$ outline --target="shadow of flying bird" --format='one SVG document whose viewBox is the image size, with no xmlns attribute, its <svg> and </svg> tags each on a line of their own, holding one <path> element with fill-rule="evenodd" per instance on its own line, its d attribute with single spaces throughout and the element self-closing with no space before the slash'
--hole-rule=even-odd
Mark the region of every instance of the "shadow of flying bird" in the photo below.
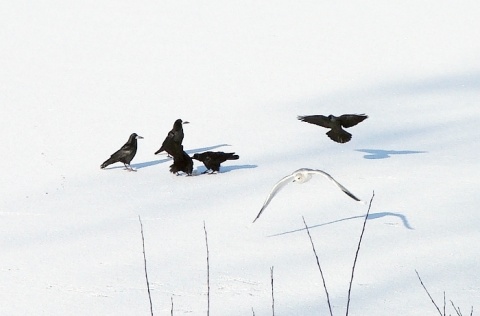
<svg viewBox="0 0 480 316">
<path fill-rule="evenodd" d="M 399 213 L 385 212 L 379 213 L 369 213 L 367 220 L 375 220 L 381 218 L 395 217 L 400 220 L 405 228 L 411 230 L 415 230 L 410 224 L 407 217 L 404 215 Z M 323 223 L 314 225 L 309 225 L 308 228 L 310 229 L 316 228 L 328 225 L 339 223 L 345 221 L 359 219 L 365 219 L 365 215 L 361 215 L 359 216 L 355 216 L 344 218 L 339 219 Z M 294 233 L 304 231 L 307 229 L 304 225 L 303 227 L 296 229 L 267 236 L 268 237 L 274 237 Z M 384 225 L 398 225 L 395 223 L 385 222 Z"/>
<path fill-rule="evenodd" d="M 393 150 L 371 149 L 356 149 L 356 151 L 363 152 L 367 154 L 363 156 L 363 158 L 368 159 L 382 159 L 389 158 L 393 155 L 399 155 L 414 154 L 427 153 L 426 151 L 422 151 L 402 150 Z"/>
<path fill-rule="evenodd" d="M 144 139 L 135 133 L 132 133 L 129 137 L 128 141 L 117 151 L 111 155 L 111 157 L 101 164 L 101 170 L 113 163 L 120 162 L 124 163 L 126 169 L 130 171 L 136 171 L 130 165 L 130 163 L 136 154 L 137 148 L 137 139 Z"/>
<path fill-rule="evenodd" d="M 317 125 L 331 129 L 325 134 L 331 139 L 336 142 L 341 143 L 345 143 L 351 140 L 352 136 L 349 132 L 346 131 L 342 128 L 348 128 L 356 125 L 369 117 L 364 114 L 356 115 L 358 114 L 345 114 L 338 117 L 331 115 L 328 116 L 320 115 L 298 116 L 297 118 L 301 121 Z"/>
<path fill-rule="evenodd" d="M 182 145 L 182 144 L 184 137 L 183 124 L 189 124 L 188 120 L 184 122 L 180 119 L 178 119 L 174 122 L 172 130 L 170 130 L 166 137 L 161 146 L 154 154 L 156 155 L 164 151 L 166 151 L 169 156 L 173 156 L 172 152 L 176 151 L 175 146 L 176 145 Z"/>
<path fill-rule="evenodd" d="M 359 199 L 327 173 L 318 169 L 314 169 L 302 168 L 295 171 L 291 175 L 286 176 L 276 183 L 264 203 L 260 211 L 254 220 L 253 223 L 257 220 L 269 204 L 275 195 L 284 187 L 291 182 L 299 183 L 300 184 L 309 181 L 314 174 L 322 175 L 331 181 L 347 195 L 351 198 L 365 205 L 365 202 Z"/>
<path fill-rule="evenodd" d="M 227 153 L 219 151 L 215 152 L 211 151 L 200 153 L 195 153 L 192 158 L 200 161 L 204 163 L 204 164 L 207 169 L 203 174 L 208 172 L 208 170 L 212 170 L 211 174 L 216 173 L 214 172 L 219 172 L 220 168 L 220 164 L 228 160 L 236 160 L 240 157 L 234 153 Z"/>
</svg>

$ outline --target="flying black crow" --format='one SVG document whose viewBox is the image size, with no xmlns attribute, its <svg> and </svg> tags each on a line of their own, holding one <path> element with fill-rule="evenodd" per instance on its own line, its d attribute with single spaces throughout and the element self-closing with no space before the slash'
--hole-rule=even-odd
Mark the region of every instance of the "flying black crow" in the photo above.
<svg viewBox="0 0 480 316">
<path fill-rule="evenodd" d="M 132 133 L 129 137 L 128 141 L 117 151 L 111 155 L 111 157 L 101 164 L 101 169 L 103 169 L 109 165 L 118 162 L 123 162 L 127 170 L 132 171 L 136 171 L 130 165 L 130 163 L 136 154 L 137 148 L 137 139 L 144 139 L 135 133 Z"/>
<path fill-rule="evenodd" d="M 174 173 L 178 175 L 179 175 L 180 170 L 181 171 L 185 173 L 189 176 L 191 176 L 193 171 L 193 161 L 191 157 L 183 150 L 183 146 L 182 145 L 174 144 L 172 148 L 173 163 L 170 167 L 170 172 Z"/>
<path fill-rule="evenodd" d="M 177 119 L 174 123 L 172 130 L 168 133 L 160 148 L 160 149 L 155 152 L 155 155 L 161 153 L 162 151 L 166 151 L 169 156 L 173 156 L 172 152 L 175 150 L 175 144 L 180 145 L 181 145 L 184 138 L 183 125 L 183 124 L 187 124 L 190 122 L 185 121 L 184 123 L 181 119 Z"/>
<path fill-rule="evenodd" d="M 299 116 L 297 118 L 302 121 L 309 123 L 318 125 L 330 129 L 327 133 L 328 137 L 334 141 L 340 143 L 345 143 L 351 140 L 352 135 L 342 128 L 348 128 L 356 125 L 369 117 L 364 114 L 359 115 L 355 114 L 345 114 L 338 117 L 331 115 L 327 116 L 321 115 Z"/>
<path fill-rule="evenodd" d="M 207 151 L 202 153 L 195 153 L 192 158 L 197 160 L 202 161 L 207 169 L 204 173 L 208 173 L 208 170 L 212 170 L 211 175 L 215 172 L 219 172 L 220 164 L 228 160 L 236 160 L 240 157 L 234 153 L 226 153 L 218 151 L 218 152 Z"/>
</svg>

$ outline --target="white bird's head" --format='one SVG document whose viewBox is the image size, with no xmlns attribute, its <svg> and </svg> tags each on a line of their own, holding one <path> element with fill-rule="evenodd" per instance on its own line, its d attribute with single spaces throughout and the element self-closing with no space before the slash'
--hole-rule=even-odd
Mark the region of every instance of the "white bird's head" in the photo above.
<svg viewBox="0 0 480 316">
<path fill-rule="evenodd" d="M 296 172 L 294 176 L 293 182 L 299 183 L 300 184 L 306 182 L 311 179 L 311 174 L 304 172 Z"/>
</svg>

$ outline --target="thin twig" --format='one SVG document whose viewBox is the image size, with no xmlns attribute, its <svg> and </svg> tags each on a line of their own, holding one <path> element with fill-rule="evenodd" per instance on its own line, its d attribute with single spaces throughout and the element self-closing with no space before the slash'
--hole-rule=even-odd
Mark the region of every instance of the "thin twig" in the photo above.
<svg viewBox="0 0 480 316">
<path fill-rule="evenodd" d="M 204 226 L 205 238 L 206 246 L 207 264 L 207 316 L 209 316 L 210 304 L 210 289 L 209 270 L 210 270 L 209 265 L 209 251 L 208 244 L 207 231 L 205 225 L 205 220 L 204 222 Z"/>
<path fill-rule="evenodd" d="M 420 282 L 422 286 L 431 300 L 434 305 L 441 316 L 443 316 L 439 308 L 428 291 L 423 282 L 417 270 L 415 270 L 415 271 Z"/>
<path fill-rule="evenodd" d="M 375 195 L 374 192 L 373 192 L 366 215 L 364 221 L 357 248 L 352 268 L 352 270 L 350 282 L 348 292 L 347 304 L 346 309 L 346 316 L 348 316 L 350 303 L 351 292 L 356 264 L 362 241 L 367 221 L 371 207 L 373 199 Z"/>
<path fill-rule="evenodd" d="M 171 298 L 171 316 L 173 316 L 173 311 L 174 307 L 173 300 L 173 295 Z"/>
<path fill-rule="evenodd" d="M 143 249 L 144 265 L 144 269 L 147 287 L 148 294 L 150 306 L 151 316 L 153 316 L 153 307 L 152 302 L 150 289 L 147 271 L 147 265 L 145 249 L 144 235 L 143 230 L 143 225 L 140 217 L 139 215 L 139 220 L 141 229 L 142 243 Z"/>
<path fill-rule="evenodd" d="M 273 271 L 274 269 L 273 265 L 270 269 L 271 281 L 271 288 L 272 304 L 272 316 L 276 315 L 275 314 L 274 301 L 274 284 Z"/>
<path fill-rule="evenodd" d="M 253 316 L 255 316 L 255 313 L 253 308 L 252 306 L 252 310 Z"/>
<path fill-rule="evenodd" d="M 459 306 L 458 308 L 454 305 L 453 301 L 450 300 L 451 304 L 452 305 L 454 309 L 457 314 L 457 316 L 463 316 L 461 312 Z"/>
<path fill-rule="evenodd" d="M 443 314 L 445 316 L 446 316 L 446 294 L 444 290 L 443 294 L 444 298 Z"/>
<path fill-rule="evenodd" d="M 303 216 L 302 217 L 303 221 L 308 235 L 310 240 L 313 251 L 316 258 L 317 265 L 319 269 L 321 276 L 326 295 L 328 305 L 330 313 L 331 316 L 333 316 L 333 314 L 330 301 L 328 292 L 324 276 L 321 267 L 318 256 L 316 252 L 314 244 L 307 225 Z"/>
</svg>

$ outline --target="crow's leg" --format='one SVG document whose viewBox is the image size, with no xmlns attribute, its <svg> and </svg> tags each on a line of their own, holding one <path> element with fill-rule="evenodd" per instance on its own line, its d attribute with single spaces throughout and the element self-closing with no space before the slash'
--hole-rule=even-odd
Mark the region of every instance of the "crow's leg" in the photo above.
<svg viewBox="0 0 480 316">
<path fill-rule="evenodd" d="M 129 165 L 131 164 L 128 164 L 124 163 L 126 170 L 131 171 L 137 172 L 135 171 L 138 171 L 134 169 Z"/>
</svg>

